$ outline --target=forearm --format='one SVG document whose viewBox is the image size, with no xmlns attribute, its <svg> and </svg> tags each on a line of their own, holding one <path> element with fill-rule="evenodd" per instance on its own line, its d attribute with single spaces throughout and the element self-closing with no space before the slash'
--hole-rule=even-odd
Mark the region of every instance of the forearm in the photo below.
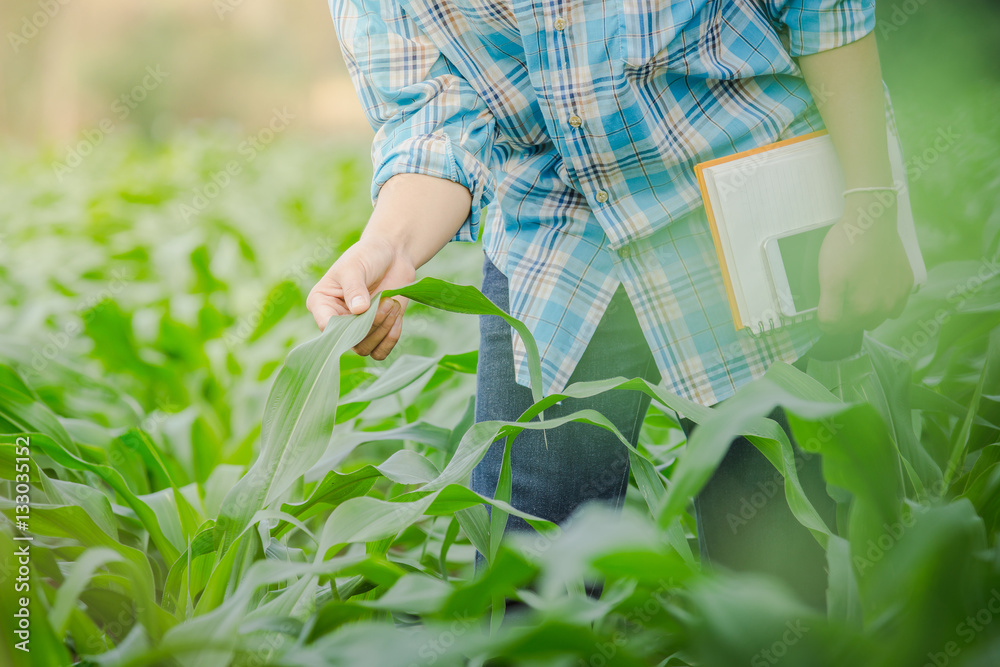
<svg viewBox="0 0 1000 667">
<path fill-rule="evenodd" d="M 837 48 L 800 57 L 798 63 L 833 143 L 844 172 L 846 188 L 892 186 L 893 180 L 887 141 L 885 102 L 881 71 L 874 31 L 859 40 Z"/>
<path fill-rule="evenodd" d="M 393 176 L 380 189 L 375 209 L 361 238 L 377 239 L 388 244 L 417 268 L 423 265 L 451 240 L 469 215 L 472 198 L 467 188 L 449 180 L 418 174 L 403 173 Z"/>
<path fill-rule="evenodd" d="M 821 291 L 818 312 L 819 325 L 832 334 L 874 329 L 888 317 L 897 317 L 905 305 L 912 283 L 912 271 L 896 228 L 896 207 L 892 196 L 886 198 L 884 192 L 861 191 L 849 194 L 845 201 L 844 214 L 826 236 L 820 251 L 819 270 Z M 843 170 L 847 189 L 894 186 L 888 147 L 884 91 L 874 32 L 841 47 L 799 57 L 799 64 L 832 140 Z M 871 225 L 873 220 L 881 220 L 880 224 Z"/>
</svg>

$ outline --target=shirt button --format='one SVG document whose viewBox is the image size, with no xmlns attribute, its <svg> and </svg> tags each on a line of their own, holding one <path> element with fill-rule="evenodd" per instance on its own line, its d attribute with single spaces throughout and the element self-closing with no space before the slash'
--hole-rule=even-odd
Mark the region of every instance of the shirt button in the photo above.
<svg viewBox="0 0 1000 667">
<path fill-rule="evenodd" d="M 568 119 L 569 125 L 574 128 L 579 128 L 582 124 L 582 118 L 576 115 L 571 115 Z"/>
<path fill-rule="evenodd" d="M 623 246 L 617 250 L 617 254 L 623 259 L 627 259 L 631 257 L 632 253 L 630 246 Z"/>
<path fill-rule="evenodd" d="M 598 190 L 595 195 L 596 202 L 602 203 L 606 202 L 609 197 L 608 193 L 604 190 Z"/>
<path fill-rule="evenodd" d="M 554 26 L 557 31 L 561 31 L 565 29 L 567 25 L 566 19 L 559 17 L 554 21 Z"/>
</svg>

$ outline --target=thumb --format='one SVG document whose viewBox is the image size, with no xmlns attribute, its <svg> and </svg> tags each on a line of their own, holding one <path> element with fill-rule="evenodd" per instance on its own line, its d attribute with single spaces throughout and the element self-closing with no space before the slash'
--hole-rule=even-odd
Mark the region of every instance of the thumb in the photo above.
<svg viewBox="0 0 1000 667">
<path fill-rule="evenodd" d="M 370 297 L 363 265 L 359 262 L 353 262 L 341 269 L 339 277 L 344 297 L 344 301 L 351 313 L 357 315 L 365 312 L 370 304 Z"/>
</svg>

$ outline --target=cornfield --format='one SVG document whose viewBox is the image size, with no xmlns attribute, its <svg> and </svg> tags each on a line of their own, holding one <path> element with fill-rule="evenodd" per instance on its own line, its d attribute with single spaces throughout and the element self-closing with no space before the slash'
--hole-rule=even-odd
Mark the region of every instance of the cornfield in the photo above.
<svg viewBox="0 0 1000 667">
<path fill-rule="evenodd" d="M 55 177 L 52 156 L 7 151 L 1 167 L 0 454 L 2 663 L 8 665 L 346 665 L 623 665 L 971 666 L 1000 665 L 1000 227 L 995 125 L 991 135 L 967 145 L 962 174 L 915 179 L 917 203 L 967 190 L 965 211 L 923 208 L 938 223 L 921 230 L 931 265 L 929 283 L 912 298 L 904 315 L 867 337 L 862 355 L 845 362 L 811 362 L 807 373 L 780 363 L 714 410 L 692 404 L 638 378 L 572 384 L 562 395 L 542 396 L 518 421 L 473 423 L 478 314 L 501 314 L 475 287 L 480 251 L 452 247 L 401 293 L 411 299 L 402 348 L 381 364 L 349 352 L 369 327 L 375 312 L 337 318 L 318 336 L 304 308 L 306 290 L 360 231 L 368 207 L 365 157 L 287 139 L 268 147 L 229 184 L 217 182 L 239 138 L 214 130 L 185 132 L 153 147 L 125 136 L 112 139 L 80 169 Z M 615 431 L 603 414 L 584 410 L 559 420 L 537 419 L 555 401 L 613 391 L 642 391 L 653 401 L 631 460 L 630 490 L 620 514 L 593 504 L 560 528 L 510 506 L 509 456 L 495 499 L 470 491 L 467 476 L 494 440 L 574 420 Z M 701 567 L 690 503 L 740 433 L 766 455 L 796 516 L 828 554 L 828 610 L 821 614 L 771 578 Z M 790 438 L 767 414 L 785 408 L 797 444 L 822 460 L 824 477 L 838 505 L 838 530 L 828 530 L 799 485 Z M 538 532 L 499 539 L 511 514 L 524 517 Z M 675 411 L 700 424 L 686 442 Z M 474 577 L 474 551 L 488 554 L 488 569 Z M 991 119 L 996 98 L 985 94 L 977 113 Z M 604 581 L 601 597 L 587 596 L 586 583 Z"/>
</svg>

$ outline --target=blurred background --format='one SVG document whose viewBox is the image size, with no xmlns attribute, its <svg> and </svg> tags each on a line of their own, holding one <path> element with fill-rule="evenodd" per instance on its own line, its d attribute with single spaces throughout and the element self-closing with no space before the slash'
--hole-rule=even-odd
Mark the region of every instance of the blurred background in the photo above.
<svg viewBox="0 0 1000 667">
<path fill-rule="evenodd" d="M 46 595 L 78 653 L 95 637 L 101 650 L 118 647 L 102 664 L 149 664 L 134 653 L 166 644 L 129 632 L 140 625 L 119 611 L 163 606 L 165 616 L 220 619 L 239 633 L 242 650 L 255 651 L 292 620 L 302 635 L 281 650 L 315 649 L 316 660 L 349 660 L 376 647 L 394 650 L 418 636 L 386 624 L 386 634 L 346 635 L 348 644 L 320 643 L 334 627 L 389 614 L 373 604 L 390 572 L 472 573 L 473 548 L 447 516 L 410 526 L 396 539 L 367 545 L 372 567 L 364 565 L 303 623 L 308 589 L 281 583 L 296 596 L 294 604 L 267 597 L 268 619 L 219 613 L 229 566 L 211 570 L 216 554 L 205 539 L 225 497 L 258 453 L 268 393 L 291 348 L 318 335 L 304 298 L 337 256 L 357 238 L 370 213 L 370 128 L 359 110 L 324 0 L 0 0 L 0 434 L 43 431 L 53 449 L 34 449 L 46 502 L 33 494 L 32 530 L 58 538 L 33 541 L 32 595 Z M 865 634 L 854 629 L 862 614 L 808 634 L 826 648 L 805 664 L 998 665 L 1000 623 L 994 622 L 952 663 L 959 628 L 996 593 L 995 552 L 984 549 L 983 525 L 994 548 L 1000 520 L 1000 451 L 990 424 L 1000 423 L 1000 138 L 1000 3 L 996 0 L 877 0 L 877 39 L 909 173 L 912 205 L 930 276 L 902 316 L 873 332 L 911 362 L 856 378 L 836 373 L 837 390 L 869 399 L 888 419 L 899 450 L 924 448 L 936 467 L 953 473 L 965 451 L 983 451 L 970 474 L 953 480 L 961 499 L 927 515 L 929 531 L 906 534 L 917 547 L 892 550 L 874 575 L 836 593 L 865 603 Z M 473 420 L 478 319 L 409 304 L 401 342 L 383 363 L 349 353 L 341 356 L 335 438 L 338 474 L 384 463 L 403 448 L 412 454 L 372 487 L 357 483 L 357 493 L 397 500 L 412 480 L 434 478 L 423 465 L 406 468 L 419 453 L 430 468 L 444 469 Z M 677 608 L 627 640 L 643 656 L 674 640 L 678 625 L 716 658 L 699 664 L 761 664 L 789 619 L 803 619 L 791 593 L 750 580 L 737 587 L 724 578 L 719 587 L 669 603 Z M 554 634 L 499 639 L 519 664 L 554 664 L 553 646 L 604 661 L 623 634 L 643 628 L 633 613 L 650 599 L 619 586 L 596 606 L 576 605 Z M 655 572 L 657 601 L 673 564 L 631 537 L 631 523 L 622 523 L 618 552 L 593 551 L 579 532 L 549 554 L 547 572 L 568 583 L 584 560 L 600 558 L 614 575 Z M 532 576 L 514 556 L 485 589 L 477 583 L 450 597 L 432 581 L 390 591 L 391 604 L 451 623 L 453 610 L 485 606 Z M 102 576 L 82 595 L 83 584 L 105 561 L 84 560 L 82 546 L 110 546 L 155 568 L 157 585 L 144 593 L 120 589 L 119 575 Z M 642 425 L 638 448 L 669 477 L 684 439 L 672 414 L 653 406 Z M 482 248 L 452 242 L 418 273 L 479 286 Z M 858 467 L 861 489 L 890 488 L 903 467 L 876 445 Z M 310 558 L 317 548 L 304 530 L 286 540 L 255 541 L 259 558 Z M 128 481 L 112 488 L 87 467 L 43 454 L 61 447 Z M 32 606 L 32 648 L 57 645 L 42 608 Z M 876 443 L 870 412 L 850 412 L 848 430 Z M 838 544 L 829 561 L 838 581 L 848 576 L 849 554 Z M 885 555 L 885 499 L 878 491 L 879 518 L 857 526 L 884 526 L 876 561 Z M 890 400 L 867 393 L 880 374 L 893 375 Z M 14 573 L 11 543 L 0 559 L 0 584 Z M 626 500 L 635 510 L 648 512 L 637 479 Z M 154 511 L 139 516 L 123 490 L 125 484 Z M 0 460 L 0 478 L 13 479 L 12 446 Z M 322 482 L 331 505 L 350 495 Z M 14 620 L 13 603 L 4 591 L 0 616 Z M 88 626 L 74 610 L 76 595 L 88 606 Z M 181 494 L 205 509 L 194 521 Z M 262 653 L 246 653 L 235 664 L 260 664 Z M 298 499 L 327 470 L 287 496 Z M 14 501 L 0 496 L 0 507 L 13 517 Z M 737 660 L 728 646 L 753 647 Z M 695 520 L 685 513 L 684 530 L 693 536 Z M 324 519 L 312 504 L 303 520 Z M 37 658 L 36 664 L 69 664 L 69 660 Z M 843 659 L 847 646 L 867 660 Z M 171 536 L 157 542 L 152 526 Z M 415 630 L 417 615 L 402 620 Z"/>
<path fill-rule="evenodd" d="M 295 111 L 298 129 L 323 135 L 371 134 L 354 94 L 339 51 L 327 4 L 321 0 L 282 2 L 254 0 L 5 0 L 0 10 L 6 43 L 0 51 L 0 127 L 6 136 L 25 142 L 68 142 L 88 128 L 97 127 L 104 117 L 119 118 L 114 103 L 142 82 L 150 66 L 167 74 L 159 86 L 131 108 L 127 121 L 145 140 L 162 140 L 178 125 L 226 120 L 254 126 L 266 124 L 275 105 Z"/>
<path fill-rule="evenodd" d="M 4 0 L 0 7 L 3 42 L 0 51 L 0 331 L 31 372 L 43 374 L 52 359 L 70 359 L 117 378 L 147 412 L 161 405 L 171 412 L 207 394 L 197 379 L 202 373 L 234 388 L 248 378 L 258 395 L 289 347 L 316 334 L 303 302 L 311 285 L 358 235 L 369 214 L 370 129 L 361 112 L 343 62 L 327 4 L 323 1 L 201 0 Z M 991 275 L 1000 269 L 988 261 L 998 245 L 1000 187 L 1000 4 L 992 0 L 879 0 L 876 34 L 907 162 L 919 235 L 929 268 L 964 259 Z M 456 352 L 477 347 L 476 318 L 432 314 L 410 306 L 401 349 L 430 355 L 440 346 L 439 325 Z M 451 244 L 420 272 L 478 285 L 482 254 L 468 244 Z M 259 419 L 258 405 L 244 402 L 247 420 Z"/>
<path fill-rule="evenodd" d="M 266 123 L 276 105 L 296 112 L 296 130 L 322 136 L 364 140 L 371 135 L 354 94 L 339 51 L 327 3 L 321 0 L 282 2 L 248 0 L 5 0 L 0 11 L 6 45 L 0 51 L 0 130 L 7 139 L 31 144 L 68 142 L 108 117 L 118 119 L 117 102 L 141 85 L 149 67 L 167 74 L 143 99 L 132 102 L 125 123 L 147 141 L 163 140 L 175 129 L 186 124 L 225 121 L 257 127 Z M 916 119 L 930 115 L 951 123 L 968 120 L 945 112 L 962 112 L 962 100 L 980 88 L 994 95 L 1000 78 L 1000 5 L 992 0 L 878 0 L 879 38 L 886 79 L 897 99 L 903 131 L 912 135 L 919 127 Z"/>
<path fill-rule="evenodd" d="M 242 0 L 5 0 L 0 9 L 5 44 L 0 52 L 0 139 L 8 145 L 48 152 L 53 161 L 78 160 L 72 149 L 81 136 L 91 143 L 112 144 L 123 135 L 142 145 L 169 143 L 178 132 L 208 126 L 214 131 L 243 133 L 264 128 L 280 109 L 295 115 L 283 137 L 295 136 L 330 147 L 350 149 L 363 158 L 372 133 L 360 110 L 339 51 L 327 3 L 320 0 L 285 2 Z M 953 126 L 959 136 L 929 164 L 915 165 L 924 186 L 915 188 L 917 214 L 938 225 L 924 225 L 933 262 L 939 234 L 954 235 L 959 231 L 950 217 L 970 206 L 966 189 L 983 182 L 966 179 L 964 170 L 979 171 L 983 159 L 995 157 L 995 118 L 1000 77 L 1000 3 L 993 0 L 881 0 L 877 4 L 879 38 L 885 76 L 896 105 L 901 135 L 910 159 L 932 149 L 938 134 Z M 100 147 L 83 145 L 80 150 L 98 152 Z"/>
</svg>

